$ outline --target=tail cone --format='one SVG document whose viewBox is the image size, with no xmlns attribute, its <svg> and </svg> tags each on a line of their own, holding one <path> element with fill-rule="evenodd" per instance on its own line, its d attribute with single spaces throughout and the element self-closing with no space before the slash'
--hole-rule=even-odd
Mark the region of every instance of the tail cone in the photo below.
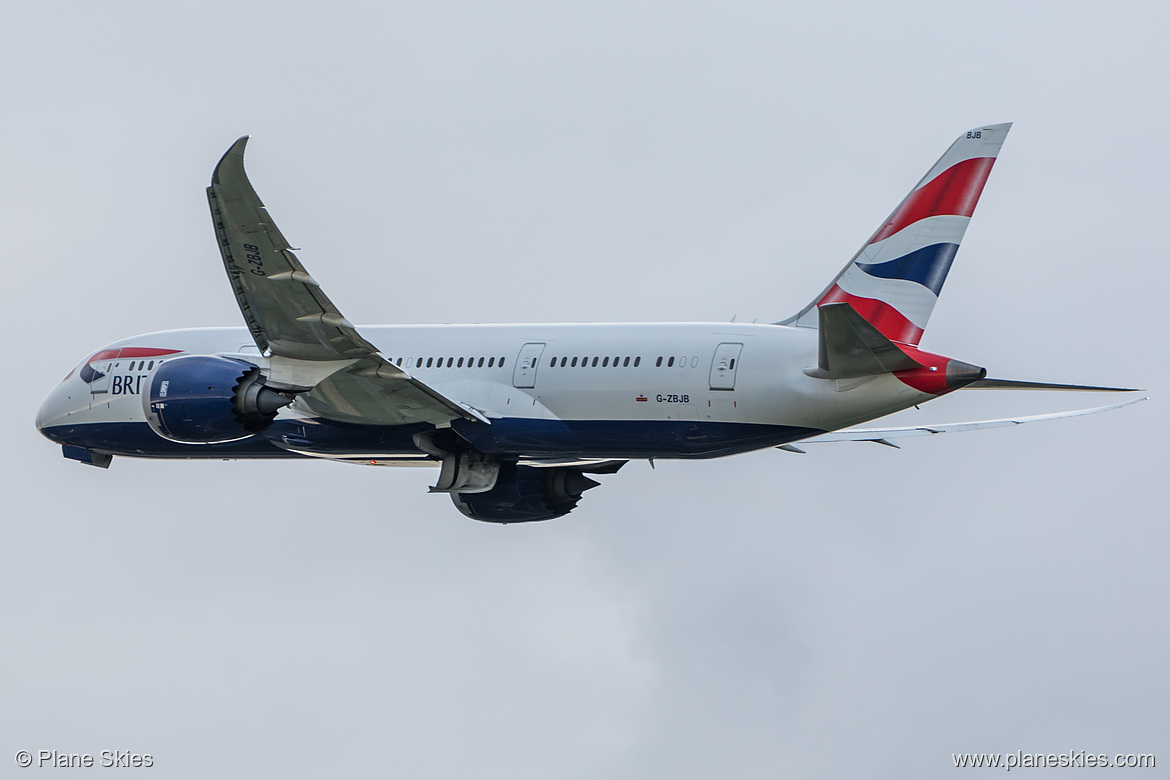
<svg viewBox="0 0 1170 780">
<path fill-rule="evenodd" d="M 946 365 L 945 380 L 947 390 L 956 390 L 986 377 L 987 372 L 985 368 L 979 367 L 959 360 L 951 359 Z"/>
</svg>

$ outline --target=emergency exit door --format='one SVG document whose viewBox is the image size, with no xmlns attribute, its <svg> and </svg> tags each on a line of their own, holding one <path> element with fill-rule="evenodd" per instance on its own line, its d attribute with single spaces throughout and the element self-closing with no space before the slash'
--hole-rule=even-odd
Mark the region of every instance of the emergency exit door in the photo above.
<svg viewBox="0 0 1170 780">
<path fill-rule="evenodd" d="M 514 371 L 513 382 L 515 388 L 535 388 L 536 376 L 540 358 L 545 345 L 544 343 L 529 343 L 524 345 L 518 356 Z"/>
<path fill-rule="evenodd" d="M 734 390 L 737 367 L 743 345 L 742 343 L 720 343 L 716 349 L 712 363 L 709 380 L 709 386 L 711 390 Z"/>
</svg>

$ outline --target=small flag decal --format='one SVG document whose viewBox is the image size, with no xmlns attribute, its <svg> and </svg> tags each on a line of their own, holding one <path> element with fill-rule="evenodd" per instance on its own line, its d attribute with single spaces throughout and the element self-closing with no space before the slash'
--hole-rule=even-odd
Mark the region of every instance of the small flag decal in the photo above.
<svg viewBox="0 0 1170 780">
<path fill-rule="evenodd" d="M 636 399 L 637 402 L 645 402 L 649 401 L 647 397 L 643 395 L 639 395 Z"/>
</svg>

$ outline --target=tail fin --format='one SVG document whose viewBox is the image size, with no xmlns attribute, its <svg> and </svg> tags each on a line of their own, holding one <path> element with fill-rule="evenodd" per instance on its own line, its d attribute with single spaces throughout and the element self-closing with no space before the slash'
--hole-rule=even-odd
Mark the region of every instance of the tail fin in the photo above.
<svg viewBox="0 0 1170 780">
<path fill-rule="evenodd" d="M 818 328 L 820 306 L 845 302 L 889 341 L 916 346 L 920 340 L 988 176 L 1012 123 L 1006 123 L 973 129 L 958 138 L 820 296 L 794 316 L 778 324 Z"/>
</svg>

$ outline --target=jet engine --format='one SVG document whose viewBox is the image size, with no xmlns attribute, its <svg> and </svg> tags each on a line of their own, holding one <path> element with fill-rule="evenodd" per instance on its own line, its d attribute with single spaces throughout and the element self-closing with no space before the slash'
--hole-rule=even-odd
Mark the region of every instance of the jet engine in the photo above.
<svg viewBox="0 0 1170 780">
<path fill-rule="evenodd" d="M 494 488 L 484 492 L 451 494 L 455 506 L 466 516 L 482 521 L 501 523 L 528 522 L 552 519 L 566 514 L 575 507 L 584 491 L 596 487 L 599 483 L 588 477 L 580 469 L 567 467 L 543 468 L 519 465 L 513 462 L 501 462 Z"/>
<path fill-rule="evenodd" d="M 230 442 L 261 432 L 273 422 L 279 409 L 293 402 L 295 396 L 266 387 L 259 367 L 238 359 L 204 355 L 193 355 L 165 360 L 152 372 L 142 399 L 148 422 L 153 430 L 164 438 L 184 443 L 205 444 Z"/>
</svg>

